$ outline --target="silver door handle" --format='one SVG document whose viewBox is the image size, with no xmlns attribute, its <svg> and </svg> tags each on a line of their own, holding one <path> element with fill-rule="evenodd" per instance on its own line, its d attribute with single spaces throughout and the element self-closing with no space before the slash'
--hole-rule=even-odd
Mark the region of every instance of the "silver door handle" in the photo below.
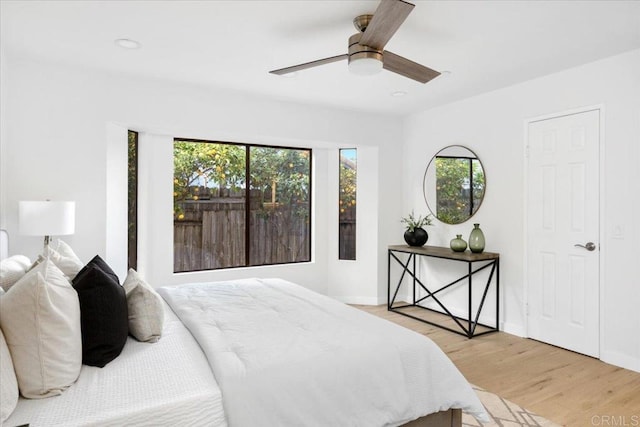
<svg viewBox="0 0 640 427">
<path fill-rule="evenodd" d="M 589 251 L 594 251 L 596 248 L 596 244 L 595 244 L 592 242 L 588 242 L 584 245 L 580 244 L 575 244 L 574 247 L 580 247 L 585 249 Z"/>
</svg>

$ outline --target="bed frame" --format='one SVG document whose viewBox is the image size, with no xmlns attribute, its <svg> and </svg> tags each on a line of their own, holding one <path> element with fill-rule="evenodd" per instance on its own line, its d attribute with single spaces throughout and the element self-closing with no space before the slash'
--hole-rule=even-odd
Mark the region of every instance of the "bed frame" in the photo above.
<svg viewBox="0 0 640 427">
<path fill-rule="evenodd" d="M 422 417 L 403 425 L 403 427 L 462 427 L 462 413 L 461 409 L 450 409 L 447 411 L 438 412 Z"/>
</svg>

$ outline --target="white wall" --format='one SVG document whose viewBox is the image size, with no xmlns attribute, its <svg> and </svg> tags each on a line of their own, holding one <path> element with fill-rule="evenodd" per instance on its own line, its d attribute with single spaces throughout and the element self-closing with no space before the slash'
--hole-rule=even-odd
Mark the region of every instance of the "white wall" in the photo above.
<svg viewBox="0 0 640 427">
<path fill-rule="evenodd" d="M 1 119 L 10 126 L 3 127 L 2 147 L 3 161 L 2 203 L 0 215 L 14 242 L 13 252 L 35 256 L 41 249 L 41 238 L 19 236 L 17 232 L 17 201 L 31 199 L 76 200 L 76 234 L 64 238 L 74 247 L 81 258 L 87 260 L 97 253 L 107 258 L 119 275 L 124 276 L 126 242 L 124 229 L 126 198 L 126 129 L 139 130 L 157 143 L 155 155 L 166 155 L 166 143 L 172 136 L 308 147 L 314 148 L 314 241 L 314 262 L 308 264 L 173 275 L 170 271 L 167 220 L 156 208 L 140 220 L 147 231 L 148 240 L 140 243 L 149 250 L 142 257 L 142 267 L 156 286 L 169 283 L 253 276 L 278 276 L 297 281 L 310 288 L 324 292 L 328 290 L 340 296 L 355 296 L 377 301 L 379 289 L 386 289 L 386 278 L 375 275 L 339 275 L 340 265 L 329 258 L 328 243 L 339 227 L 328 214 L 331 210 L 329 194 L 338 190 L 330 187 L 329 175 L 333 173 L 328 160 L 339 147 L 357 147 L 364 153 L 359 164 L 362 174 L 400 182 L 395 173 L 401 165 L 401 119 L 269 100 L 244 93 L 210 89 L 163 81 L 115 75 L 19 57 L 3 57 L 2 99 L 7 108 Z M 390 242 L 376 235 L 375 226 L 397 220 L 401 194 L 394 195 L 390 205 L 378 203 L 378 183 L 365 183 L 358 200 L 370 209 L 363 218 L 374 229 L 370 233 L 375 239 L 363 232 L 358 243 L 363 250 L 353 268 L 366 272 L 379 271 L 379 255 Z M 170 167 L 165 156 L 147 171 L 158 193 L 166 190 Z M 170 219 L 171 207 L 167 208 L 165 198 L 172 194 L 171 186 L 157 206 L 168 209 L 166 215 Z M 388 160 L 378 165 L 378 155 Z M 4 66 L 10 70 L 5 80 Z"/>
<path fill-rule="evenodd" d="M 628 53 L 412 115 L 405 122 L 406 142 L 404 153 L 404 211 L 426 209 L 421 187 L 424 171 L 430 158 L 442 147 L 452 144 L 465 145 L 477 153 L 485 168 L 487 179 L 487 189 L 485 199 L 478 213 L 469 221 L 459 225 L 451 226 L 440 223 L 430 229 L 430 243 L 445 246 L 458 233 L 467 238 L 474 222 L 480 223 L 487 240 L 487 250 L 501 253 L 501 282 L 504 330 L 521 335 L 526 335 L 524 308 L 525 297 L 524 258 L 524 155 L 525 121 L 530 118 L 592 105 L 602 105 L 604 109 L 603 171 L 604 191 L 601 195 L 605 229 L 601 231 L 601 254 L 603 258 L 601 358 L 605 361 L 640 371 L 640 315 L 640 295 L 637 278 L 640 200 L 638 162 L 640 156 L 640 49 Z"/>
<path fill-rule="evenodd" d="M 328 248 L 328 276 L 329 294 L 346 303 L 359 304 L 380 304 L 380 299 L 385 295 L 377 295 L 369 291 L 377 281 L 378 273 L 376 269 L 362 269 L 358 260 L 365 259 L 377 259 L 379 251 L 378 217 L 370 213 L 378 210 L 379 199 L 378 166 L 378 149 L 374 147 L 362 147 L 357 149 L 357 165 L 356 222 L 356 261 L 344 260 L 339 260 L 339 243 L 337 234 L 331 235 Z M 338 208 L 339 196 L 338 186 L 339 154 L 335 150 L 329 158 L 329 197 L 327 217 L 332 227 L 337 227 L 339 216 Z M 358 283 L 358 286 L 345 286 L 349 283 Z M 376 167 L 360 167 L 368 164 Z"/>
</svg>

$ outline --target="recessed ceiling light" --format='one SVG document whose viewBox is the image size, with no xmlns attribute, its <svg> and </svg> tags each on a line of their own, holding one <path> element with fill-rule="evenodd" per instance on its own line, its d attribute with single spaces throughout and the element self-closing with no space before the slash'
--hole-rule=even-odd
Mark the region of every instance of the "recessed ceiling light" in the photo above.
<svg viewBox="0 0 640 427">
<path fill-rule="evenodd" d="M 130 39 L 125 38 L 115 39 L 114 43 L 118 46 L 125 49 L 137 49 L 141 47 L 141 45 L 138 41 Z"/>
<path fill-rule="evenodd" d="M 391 96 L 394 97 L 402 97 L 408 94 L 407 93 L 406 91 L 405 91 L 399 90 L 391 93 Z"/>
</svg>

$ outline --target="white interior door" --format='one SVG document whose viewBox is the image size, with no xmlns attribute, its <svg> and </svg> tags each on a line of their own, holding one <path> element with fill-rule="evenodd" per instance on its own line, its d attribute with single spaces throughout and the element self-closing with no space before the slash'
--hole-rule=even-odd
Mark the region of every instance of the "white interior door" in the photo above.
<svg viewBox="0 0 640 427">
<path fill-rule="evenodd" d="M 528 124 L 527 224 L 528 334 L 532 338 L 594 357 L 599 357 L 599 173 L 600 110 L 593 110 L 532 122 Z"/>
</svg>

